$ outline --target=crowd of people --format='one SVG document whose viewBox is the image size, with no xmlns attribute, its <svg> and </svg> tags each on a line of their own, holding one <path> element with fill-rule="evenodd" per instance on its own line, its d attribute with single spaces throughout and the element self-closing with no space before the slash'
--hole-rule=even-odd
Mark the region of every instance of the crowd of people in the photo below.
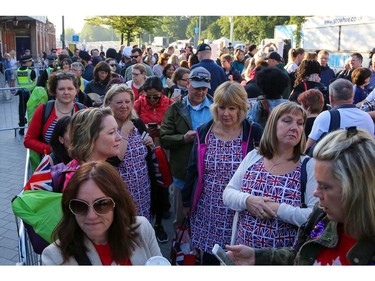
<svg viewBox="0 0 375 281">
<path fill-rule="evenodd" d="M 362 65 L 363 57 L 358 53 L 352 53 L 349 69 L 336 73 L 328 65 L 329 52 L 325 49 L 310 54 L 302 48 L 291 48 L 287 62 L 272 45 L 260 50 L 249 44 L 243 49 L 223 48 L 216 58 L 209 44 L 201 43 L 193 53 L 190 46 L 178 51 L 172 45 L 156 54 L 151 48 L 123 47 L 118 51 L 111 47 L 102 55 L 96 48 L 90 52 L 79 50 L 73 54 L 50 55 L 46 57 L 46 69 L 38 78 L 30 67 L 31 56 L 22 57 L 17 80 L 27 90 L 20 90 L 20 126 L 29 123 L 23 145 L 42 156 L 50 155 L 52 163 L 65 165 L 57 190 L 63 193 L 62 200 L 63 217 L 53 234 L 54 242 L 45 249 L 42 256 L 43 264 L 81 264 L 83 258 L 93 264 L 114 264 L 129 265 L 144 264 L 148 258 L 161 254 L 157 242 L 166 243 L 171 239 L 163 228 L 163 221 L 173 213 L 175 229 L 188 217 L 192 246 L 200 252 L 202 265 L 220 265 L 212 251 L 214 244 L 227 248 L 229 257 L 237 264 L 318 264 L 322 265 L 375 264 L 374 192 L 375 182 L 372 176 L 375 153 L 374 127 L 375 113 L 375 55 L 369 68 Z M 156 181 L 154 155 L 156 146 L 161 146 L 167 155 L 173 181 L 170 189 L 162 188 Z M 30 121 L 25 118 L 24 106 L 36 87 L 44 88 L 50 101 L 39 105 Z M 366 247 L 371 250 L 361 256 L 360 251 Z M 169 191 L 174 192 L 171 203 Z"/>
</svg>

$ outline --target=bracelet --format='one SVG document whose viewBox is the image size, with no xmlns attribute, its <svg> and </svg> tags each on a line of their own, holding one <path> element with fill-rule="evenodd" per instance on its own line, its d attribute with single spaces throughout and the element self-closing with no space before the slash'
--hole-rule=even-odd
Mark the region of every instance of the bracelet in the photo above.
<svg viewBox="0 0 375 281">
<path fill-rule="evenodd" d="M 129 143 L 129 138 L 124 136 L 121 136 L 122 139 L 128 141 Z"/>
</svg>

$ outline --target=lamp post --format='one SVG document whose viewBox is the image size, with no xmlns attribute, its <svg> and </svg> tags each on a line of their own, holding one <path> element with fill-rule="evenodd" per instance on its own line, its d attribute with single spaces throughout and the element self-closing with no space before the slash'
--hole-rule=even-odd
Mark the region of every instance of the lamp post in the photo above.
<svg viewBox="0 0 375 281">
<path fill-rule="evenodd" d="M 62 36 L 61 34 L 62 47 L 64 50 L 65 46 L 65 35 L 64 20 L 64 16 L 62 16 Z"/>
<path fill-rule="evenodd" d="M 230 28 L 230 41 L 233 46 L 233 39 L 234 23 L 234 18 L 232 15 L 230 18 L 229 16 Z"/>
</svg>

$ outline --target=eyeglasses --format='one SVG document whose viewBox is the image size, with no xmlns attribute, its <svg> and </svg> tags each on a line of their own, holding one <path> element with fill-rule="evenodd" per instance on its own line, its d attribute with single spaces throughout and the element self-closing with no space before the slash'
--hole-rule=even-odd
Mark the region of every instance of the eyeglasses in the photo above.
<svg viewBox="0 0 375 281">
<path fill-rule="evenodd" d="M 147 96 L 145 97 L 149 100 L 153 99 L 151 100 L 156 100 L 160 99 L 160 96 Z"/>
<path fill-rule="evenodd" d="M 111 67 L 115 67 L 117 65 L 115 64 L 110 64 Z"/>
<path fill-rule="evenodd" d="M 135 59 L 139 57 L 139 55 L 131 55 L 130 57 L 131 59 L 135 58 Z"/>
<path fill-rule="evenodd" d="M 201 77 L 195 76 L 194 77 L 190 77 L 189 79 L 195 81 L 200 81 L 209 82 L 212 80 L 210 79 L 205 77 Z"/>
<path fill-rule="evenodd" d="M 58 79 L 69 78 L 73 78 L 75 74 L 71 72 L 57 72 L 59 73 L 55 73 L 55 75 Z"/>
<path fill-rule="evenodd" d="M 180 80 L 187 82 L 188 80 L 189 79 L 185 79 L 181 78 Z"/>
<path fill-rule="evenodd" d="M 78 199 L 74 199 L 70 200 L 69 204 L 69 208 L 71 212 L 75 215 L 85 216 L 88 212 L 90 207 L 93 207 L 94 212 L 98 215 L 104 215 L 108 213 L 114 209 L 115 205 L 115 203 L 112 198 L 108 197 L 107 197 L 96 200 L 92 204 L 88 204 L 86 201 Z"/>
</svg>

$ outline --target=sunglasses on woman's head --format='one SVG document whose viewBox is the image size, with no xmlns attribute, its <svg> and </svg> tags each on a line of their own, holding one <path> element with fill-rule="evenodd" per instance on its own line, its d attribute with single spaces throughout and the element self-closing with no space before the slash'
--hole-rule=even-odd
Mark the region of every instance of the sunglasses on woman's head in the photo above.
<svg viewBox="0 0 375 281">
<path fill-rule="evenodd" d="M 66 78 L 73 78 L 75 74 L 71 72 L 59 72 L 54 75 L 59 79 Z"/>
<path fill-rule="evenodd" d="M 108 197 L 104 197 L 106 198 L 102 198 L 95 200 L 92 204 L 88 204 L 86 201 L 79 199 L 74 199 L 70 200 L 69 204 L 69 208 L 71 212 L 75 215 L 80 215 L 82 216 L 87 215 L 88 212 L 90 207 L 93 207 L 94 212 L 98 215 L 104 215 L 108 213 L 114 209 L 115 205 L 115 203 L 112 198 Z"/>
</svg>

